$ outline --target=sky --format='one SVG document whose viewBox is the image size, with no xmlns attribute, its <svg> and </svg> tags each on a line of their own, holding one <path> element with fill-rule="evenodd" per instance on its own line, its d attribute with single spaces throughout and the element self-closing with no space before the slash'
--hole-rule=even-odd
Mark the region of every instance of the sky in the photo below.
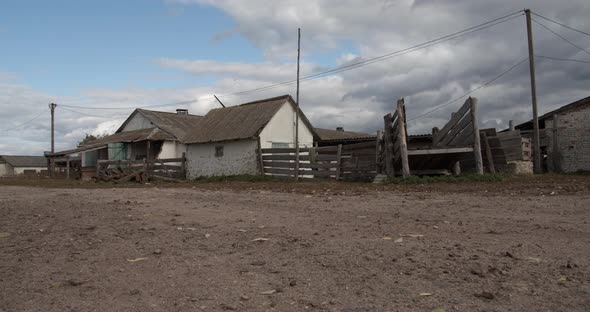
<svg viewBox="0 0 590 312">
<path fill-rule="evenodd" d="M 296 79 L 297 28 L 301 28 L 301 76 L 305 77 L 386 55 L 392 56 L 301 82 L 299 104 L 314 126 L 324 128 L 343 127 L 347 130 L 373 133 L 383 127 L 383 115 L 393 111 L 397 98 L 405 97 L 409 134 L 429 133 L 433 127 L 442 127 L 469 95 L 479 98 L 480 127 L 505 128 L 510 120 L 520 123 L 532 118 L 525 17 L 518 14 L 499 20 L 498 24 L 439 43 L 398 54 L 391 54 L 527 8 L 543 16 L 590 34 L 590 3 L 586 0 L 494 0 L 308 0 L 304 1 L 220 0 L 81 0 L 3 0 L 0 4 L 0 154 L 39 155 L 50 149 L 50 103 L 55 103 L 55 147 L 57 151 L 72 148 L 87 134 L 112 134 L 135 107 L 174 112 L 176 108 L 188 108 L 190 113 L 201 115 L 220 106 L 211 96 L 218 95 L 226 106 L 286 94 L 296 95 L 294 83 L 263 88 Z M 543 113 L 590 95 L 590 36 L 562 27 L 533 14 L 533 30 L 539 112 Z"/>
</svg>

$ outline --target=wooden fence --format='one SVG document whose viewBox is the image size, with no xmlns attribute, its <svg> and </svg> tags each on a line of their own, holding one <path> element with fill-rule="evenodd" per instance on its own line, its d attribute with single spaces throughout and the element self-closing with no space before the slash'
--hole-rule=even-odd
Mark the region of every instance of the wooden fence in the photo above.
<svg viewBox="0 0 590 312">
<path fill-rule="evenodd" d="M 376 143 L 374 141 L 354 144 L 333 146 L 305 148 L 300 148 L 299 165 L 299 178 L 302 180 L 345 180 L 368 179 L 374 177 L 376 170 L 376 162 L 375 153 Z M 259 150 L 259 167 L 262 174 L 282 178 L 294 178 L 296 174 L 296 152 L 295 148 L 268 148 Z"/>
<path fill-rule="evenodd" d="M 122 182 L 134 180 L 139 182 L 143 182 L 151 180 L 178 181 L 186 180 L 186 159 L 183 153 L 183 157 L 179 158 L 140 160 L 98 160 L 96 168 L 96 181 L 105 181 Z"/>
</svg>

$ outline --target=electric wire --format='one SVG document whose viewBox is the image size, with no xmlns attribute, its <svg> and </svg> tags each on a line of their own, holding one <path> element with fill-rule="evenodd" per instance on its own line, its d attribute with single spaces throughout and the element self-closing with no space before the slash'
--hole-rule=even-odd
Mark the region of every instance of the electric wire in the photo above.
<svg viewBox="0 0 590 312">
<path fill-rule="evenodd" d="M 535 55 L 535 57 L 547 59 L 561 61 L 567 61 L 574 62 L 585 63 L 590 64 L 590 61 L 579 60 L 575 59 L 569 59 L 553 57 L 549 56 L 539 55 Z"/>
<path fill-rule="evenodd" d="M 364 66 L 387 59 L 413 52 L 438 44 L 480 31 L 511 20 L 523 15 L 521 10 L 491 20 L 450 34 L 403 49 L 385 54 L 380 56 L 349 64 L 301 78 L 300 82 L 316 79 L 332 74 Z M 291 84 L 296 83 L 296 79 L 252 89 L 225 94 L 218 96 L 219 98 L 240 95 L 268 90 L 274 88 Z M 201 98 L 173 103 L 144 106 L 142 108 L 188 104 L 204 100 L 208 100 L 215 99 L 212 97 Z M 82 109 L 133 109 L 138 107 L 94 107 L 67 105 L 62 104 L 61 106 L 66 107 Z"/>
<path fill-rule="evenodd" d="M 541 18 L 556 24 L 569 29 L 585 35 L 590 36 L 590 33 L 577 29 L 567 25 L 551 19 L 538 14 L 534 12 L 530 12 L 534 15 Z"/>
<path fill-rule="evenodd" d="M 517 63 L 501 73 L 492 79 L 477 87 L 450 101 L 441 105 L 436 106 L 432 109 L 424 113 L 407 120 L 409 122 L 418 119 L 427 115 L 442 108 L 454 103 L 471 94 L 478 90 L 490 85 L 491 84 L 502 77 L 516 68 L 524 62 L 528 60 L 528 56 L 524 58 Z"/>
<path fill-rule="evenodd" d="M 557 36 L 571 45 L 584 52 L 590 55 L 590 51 L 587 50 L 577 45 L 566 38 L 562 36 L 556 32 L 552 30 L 540 22 L 533 18 L 532 19 L 533 21 L 550 32 Z"/>
<path fill-rule="evenodd" d="M 22 126 L 27 124 L 35 120 L 45 113 L 46 113 L 46 110 L 44 110 L 37 115 L 31 119 L 15 126 L 13 127 L 1 130 L 0 131 L 5 132 L 11 131 L 19 128 Z"/>
</svg>

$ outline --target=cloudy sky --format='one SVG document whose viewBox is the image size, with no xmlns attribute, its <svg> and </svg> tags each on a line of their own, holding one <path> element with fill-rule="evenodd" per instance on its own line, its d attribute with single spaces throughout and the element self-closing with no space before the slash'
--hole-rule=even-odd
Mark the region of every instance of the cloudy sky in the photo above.
<svg viewBox="0 0 590 312">
<path fill-rule="evenodd" d="M 4 0 L 0 6 L 0 154 L 38 155 L 50 148 L 50 117 L 48 103 L 56 102 L 56 150 L 71 148 L 87 133 L 96 134 L 112 133 L 135 107 L 151 107 L 156 110 L 173 111 L 177 108 L 188 108 L 193 114 L 204 114 L 217 105 L 210 95 L 217 94 L 228 105 L 295 92 L 295 85 L 291 84 L 235 95 L 231 94 L 293 80 L 296 76 L 297 27 L 302 29 L 302 78 L 311 75 L 396 52 L 529 7 L 533 12 L 590 33 L 590 3 L 586 0 L 553 1 L 476 0 L 332 0 L 304 1 L 178 0 L 82 1 Z M 479 99 L 481 126 L 503 128 L 511 118 L 520 123 L 531 118 L 529 77 L 524 16 L 516 15 L 494 26 L 440 43 L 358 67 L 301 82 L 301 108 L 316 127 L 333 128 L 340 125 L 349 130 L 373 132 L 382 126 L 382 116 L 393 109 L 396 99 L 405 96 L 410 134 L 428 133 L 433 126 L 441 126 L 465 99 L 460 97 L 505 73 L 498 79 L 473 93 Z M 575 62 L 537 57 L 538 99 L 541 113 L 590 95 L 590 37 L 561 27 L 536 16 L 535 20 L 571 42 L 571 44 L 534 22 L 535 55 L 585 62 Z M 198 99 L 192 103 L 164 105 Z M 442 106 L 459 97 L 457 102 Z"/>
</svg>

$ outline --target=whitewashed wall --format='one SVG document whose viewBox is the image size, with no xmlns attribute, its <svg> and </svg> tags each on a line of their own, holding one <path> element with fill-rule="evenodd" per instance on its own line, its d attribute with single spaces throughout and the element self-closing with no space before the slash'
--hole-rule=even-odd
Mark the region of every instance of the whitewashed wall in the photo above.
<svg viewBox="0 0 590 312">
<path fill-rule="evenodd" d="M 14 175 L 14 171 L 11 165 L 7 163 L 0 163 L 0 176 L 10 176 Z"/>
<path fill-rule="evenodd" d="M 45 170 L 48 168 L 44 167 L 15 167 L 14 169 L 14 173 L 15 175 L 19 175 L 24 173 L 24 170 L 35 170 L 36 172 L 40 172 L 41 170 Z"/>
<path fill-rule="evenodd" d="M 157 158 L 161 159 L 170 158 L 177 158 L 182 157 L 182 153 L 187 151 L 186 150 L 186 145 L 175 141 L 164 141 L 160 152 L 157 157 Z"/>
<path fill-rule="evenodd" d="M 253 175 L 257 174 L 257 158 L 256 154 L 257 144 L 256 140 L 249 139 L 245 140 L 223 142 L 202 144 L 194 144 L 188 145 L 186 154 L 187 160 L 187 174 L 189 179 L 206 176 L 224 176 L 248 174 Z M 224 155 L 221 157 L 215 157 L 215 146 L 224 146 Z"/>
<path fill-rule="evenodd" d="M 278 143 L 288 143 L 290 147 L 294 147 L 295 139 L 295 122 L 296 118 L 295 109 L 289 103 L 285 103 L 277 112 L 260 134 L 262 148 L 271 148 L 273 142 Z M 299 142 L 301 147 L 308 147 L 313 146 L 313 135 L 310 129 L 299 119 Z"/>
</svg>

